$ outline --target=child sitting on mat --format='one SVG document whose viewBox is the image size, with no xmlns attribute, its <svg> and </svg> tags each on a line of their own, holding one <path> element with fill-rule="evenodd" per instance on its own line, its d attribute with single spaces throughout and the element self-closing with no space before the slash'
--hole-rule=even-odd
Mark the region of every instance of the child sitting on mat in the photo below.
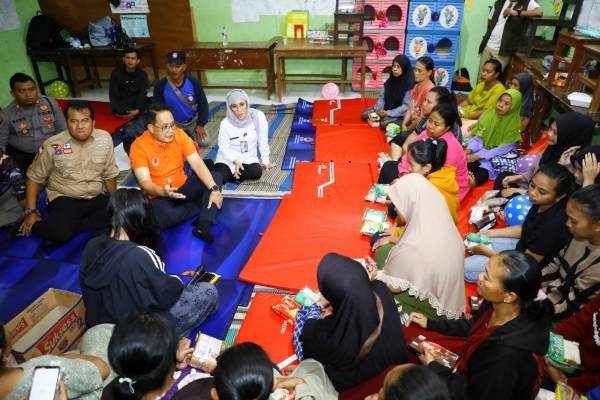
<svg viewBox="0 0 600 400">
<path fill-rule="evenodd" d="M 495 179 L 497 174 L 505 172 L 515 173 L 518 159 L 517 144 L 521 138 L 521 124 L 520 113 L 522 96 L 518 90 L 509 89 L 504 91 L 496 103 L 495 108 L 487 110 L 479 119 L 471 132 L 472 136 L 466 150 L 469 173 L 469 185 L 472 187 L 481 185 L 489 179 Z"/>
<path fill-rule="evenodd" d="M 401 125 L 402 119 L 406 113 L 409 107 L 411 98 L 411 91 L 415 84 L 415 79 L 409 59 L 406 55 L 397 55 L 392 62 L 392 73 L 385 83 L 384 88 L 379 97 L 374 107 L 370 107 L 363 111 L 361 118 L 366 121 L 371 113 L 376 113 L 381 117 L 380 126 L 384 129 L 390 123 Z"/>
</svg>

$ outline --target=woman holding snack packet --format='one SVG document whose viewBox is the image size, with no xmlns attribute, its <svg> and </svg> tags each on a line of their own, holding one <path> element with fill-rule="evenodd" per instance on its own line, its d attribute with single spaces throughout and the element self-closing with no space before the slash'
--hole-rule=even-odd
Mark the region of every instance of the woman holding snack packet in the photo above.
<svg viewBox="0 0 600 400">
<path fill-rule="evenodd" d="M 337 392 L 357 385 L 376 376 L 390 366 L 407 362 L 407 354 L 402 338 L 402 333 L 396 305 L 389 290 L 382 282 L 372 281 L 362 265 L 355 260 L 333 253 L 329 253 L 323 257 L 319 265 L 317 275 L 319 289 L 323 299 L 316 304 L 299 309 L 294 330 L 294 346 L 299 359 L 313 359 L 322 364 L 329 379 Z M 329 312 L 323 313 L 329 304 Z"/>
<path fill-rule="evenodd" d="M 383 238 L 374 245 L 377 260 L 385 259 L 384 269 L 376 273 L 375 278 L 385 283 L 395 295 L 396 301 L 401 304 L 403 313 L 419 311 L 433 318 L 460 318 L 465 312 L 465 297 L 463 277 L 464 245 L 443 197 L 436 187 L 423 176 L 416 173 L 410 173 L 397 180 L 388 190 L 388 194 L 397 210 L 398 217 L 406 222 L 402 236 Z M 387 256 L 378 254 L 377 249 L 387 243 L 394 243 Z M 432 252 L 432 244 L 435 244 L 436 250 Z"/>
<path fill-rule="evenodd" d="M 409 108 L 411 97 L 411 91 L 415 85 L 415 79 L 409 58 L 405 55 L 397 55 L 392 62 L 392 72 L 390 76 L 384 84 L 384 88 L 381 93 L 375 105 L 364 110 L 361 115 L 362 120 L 368 120 L 370 114 L 375 113 L 381 118 L 380 127 L 384 130 L 388 124 L 393 123 L 401 125 L 402 119 Z"/>
<path fill-rule="evenodd" d="M 438 332 L 451 337 L 465 337 L 465 343 L 457 362 L 452 369 L 434 361 L 434 353 L 426 349 L 419 360 L 445 379 L 453 399 L 520 400 L 532 400 L 540 387 L 545 355 L 548 349 L 551 311 L 547 301 L 536 301 L 541 280 L 541 273 L 534 258 L 518 251 L 508 251 L 494 255 L 490 259 L 485 272 L 481 273 L 478 282 L 478 293 L 484 300 L 478 313 L 472 318 L 453 321 L 431 320 L 421 314 L 413 313 L 410 320 L 419 327 Z M 445 346 L 443 338 L 436 340 L 439 345 Z"/>
<path fill-rule="evenodd" d="M 492 255 L 504 250 L 519 250 L 530 255 L 544 267 L 567 243 L 571 237 L 565 225 L 567 218 L 565 210 L 568 198 L 573 188 L 574 180 L 567 168 L 559 164 L 549 163 L 541 166 L 532 178 L 529 185 L 529 198 L 533 205 L 529 211 L 522 225 L 517 225 L 485 231 L 481 233 L 490 238 L 491 245 L 478 244 L 467 249 L 472 255 L 465 259 L 465 280 L 473 283 L 477 282 L 479 274 L 485 270 L 485 266 Z"/>
</svg>

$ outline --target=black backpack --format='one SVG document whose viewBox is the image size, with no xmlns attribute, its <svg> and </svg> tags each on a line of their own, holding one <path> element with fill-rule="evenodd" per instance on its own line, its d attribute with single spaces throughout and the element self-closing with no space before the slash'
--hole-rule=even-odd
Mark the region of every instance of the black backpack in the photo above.
<svg viewBox="0 0 600 400">
<path fill-rule="evenodd" d="M 38 14 L 31 19 L 28 29 L 26 39 L 27 47 L 34 50 L 47 49 L 54 49 L 69 46 L 63 39 L 60 33 L 63 28 L 50 16 Z"/>
</svg>

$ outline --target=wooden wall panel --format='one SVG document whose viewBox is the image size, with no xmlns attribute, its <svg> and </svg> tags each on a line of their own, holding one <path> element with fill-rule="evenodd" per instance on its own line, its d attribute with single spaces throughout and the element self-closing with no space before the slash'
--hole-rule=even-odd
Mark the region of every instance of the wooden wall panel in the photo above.
<svg viewBox="0 0 600 400">
<path fill-rule="evenodd" d="M 155 55 L 160 68 L 164 67 L 164 61 L 168 50 L 181 48 L 186 44 L 194 41 L 192 17 L 189 0 L 148 0 L 150 11 L 148 15 L 148 22 L 150 38 L 134 38 L 133 40 L 140 43 L 151 42 L 155 43 Z M 108 0 L 38 0 L 42 13 L 50 16 L 72 33 L 79 33 L 85 30 L 89 21 L 96 20 L 108 15 L 118 24 L 120 23 L 120 14 L 112 14 L 110 8 Z M 107 67 L 114 66 L 117 60 L 99 60 L 98 65 Z M 101 68 L 101 76 L 105 77 L 103 72 L 110 69 Z M 142 60 L 143 66 L 148 66 L 148 60 Z"/>
</svg>

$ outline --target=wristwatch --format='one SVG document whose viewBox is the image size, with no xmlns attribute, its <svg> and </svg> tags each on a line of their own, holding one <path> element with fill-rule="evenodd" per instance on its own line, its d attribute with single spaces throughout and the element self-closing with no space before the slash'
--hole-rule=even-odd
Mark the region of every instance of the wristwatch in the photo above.
<svg viewBox="0 0 600 400">
<path fill-rule="evenodd" d="M 210 188 L 211 192 L 220 192 L 221 190 L 221 188 L 219 186 L 215 184 L 216 185 L 214 185 Z"/>
<path fill-rule="evenodd" d="M 24 215 L 27 216 L 28 216 L 34 213 L 39 213 L 37 209 L 35 208 L 25 208 L 24 211 Z"/>
</svg>

